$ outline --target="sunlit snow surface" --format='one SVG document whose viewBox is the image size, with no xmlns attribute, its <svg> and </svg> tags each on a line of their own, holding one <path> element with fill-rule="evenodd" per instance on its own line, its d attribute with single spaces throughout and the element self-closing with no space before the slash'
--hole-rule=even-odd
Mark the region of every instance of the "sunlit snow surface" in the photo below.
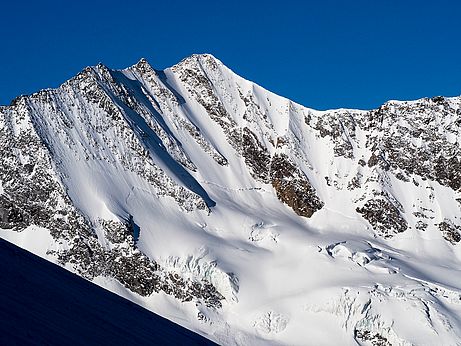
<svg viewBox="0 0 461 346">
<path fill-rule="evenodd" d="M 131 215 L 140 229 L 138 248 L 150 258 L 186 277 L 199 277 L 213 284 L 224 298 L 222 309 L 211 309 L 193 302 L 183 303 L 163 293 L 143 297 L 131 292 L 113 278 L 97 277 L 94 282 L 221 344 L 347 345 L 389 343 L 394 345 L 455 345 L 461 338 L 461 254 L 459 246 L 448 243 L 432 224 L 424 231 L 416 230 L 412 216 L 415 208 L 431 210 L 435 223 L 448 219 L 460 225 L 459 193 L 437 182 L 413 176 L 418 186 L 336 154 L 331 140 L 318 134 L 311 124 L 332 115 L 345 115 L 361 119 L 366 111 L 343 110 L 319 112 L 295 104 L 237 76 L 218 61 L 207 55 L 193 57 L 148 79 L 135 68 L 112 72 L 110 81 L 104 79 L 105 66 L 91 68 L 97 81 L 123 116 L 126 128 L 106 128 L 104 111 L 83 101 L 80 94 L 92 87 L 86 79 L 66 83 L 51 94 L 52 102 L 45 104 L 36 99 L 30 101 L 36 111 L 29 117 L 50 150 L 55 168 L 73 203 L 90 220 L 122 220 Z M 213 87 L 212 91 L 228 112 L 230 126 L 250 128 L 271 154 L 285 153 L 306 175 L 325 205 L 310 218 L 298 216 L 278 199 L 272 185 L 254 179 L 243 158 L 230 143 L 227 134 L 198 101 L 199 97 L 207 98 L 207 92 L 182 80 L 180 74 L 189 67 L 202 71 Z M 374 188 L 390 193 L 401 205 L 410 228 L 387 239 L 378 234 L 356 210 L 361 196 L 369 196 Z M 58 247 L 44 229 L 31 227 L 19 233 L 2 230 L 0 236 L 47 259 L 46 251 Z M 142 142 L 156 166 L 164 186 L 156 187 L 122 163 L 125 159 L 142 170 L 148 165 L 138 158 L 126 138 L 129 133 Z M 193 193 L 187 201 L 204 201 L 210 210 L 179 206 L 174 198 L 163 195 L 158 190 L 180 186 Z M 371 155 L 366 143 L 369 133 L 358 126 L 352 140 L 353 156 L 367 158 Z M 123 89 L 134 99 L 135 111 L 115 97 L 114 86 Z M 348 183 L 359 173 L 364 179 L 359 189 L 347 189 Z M 201 141 L 185 129 L 188 123 L 199 129 Z M 252 98 L 253 106 L 245 104 L 241 95 Z M 384 183 L 365 177 L 386 176 Z M 285 138 L 287 145 L 276 146 L 277 138 Z M 447 140 L 460 144 L 458 133 Z M 459 108 L 459 97 L 448 101 Z M 218 164 L 220 156 L 226 159 L 227 165 Z M 98 234 L 100 243 L 104 243 L 103 235 Z"/>
</svg>

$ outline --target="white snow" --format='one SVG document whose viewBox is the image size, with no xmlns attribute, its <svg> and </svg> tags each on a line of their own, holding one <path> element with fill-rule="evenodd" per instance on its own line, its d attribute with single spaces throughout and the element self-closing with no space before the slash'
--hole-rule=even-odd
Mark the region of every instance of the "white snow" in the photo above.
<svg viewBox="0 0 461 346">
<path fill-rule="evenodd" d="M 304 171 L 326 205 L 309 219 L 300 217 L 278 200 L 272 186 L 253 180 L 243 159 L 229 143 L 222 129 L 189 93 L 187 87 L 173 69 L 164 70 L 165 78 L 156 77 L 155 82 L 167 92 L 170 88 L 184 99 L 179 103 L 161 99 L 155 85 L 128 69 L 117 77 L 128 88 L 134 82 L 142 84 L 145 93 L 160 105 L 140 104 L 146 111 L 145 117 L 131 118 L 127 109 L 119 109 L 126 117 L 125 128 L 108 128 L 100 133 L 94 129 L 108 120 L 100 109 L 62 92 L 60 103 L 73 100 L 74 108 L 65 108 L 73 127 L 65 129 L 50 111 L 37 104 L 39 125 L 49 130 L 49 141 L 57 156 L 64 183 L 73 202 L 90 220 L 122 220 L 131 215 L 141 231 L 138 246 L 142 252 L 162 265 L 187 277 L 205 279 L 214 285 L 225 298 L 223 308 L 217 311 L 192 303 L 182 303 L 162 293 L 140 298 L 113 279 L 98 276 L 94 282 L 155 312 L 211 338 L 220 344 L 355 345 L 354 329 L 378 333 L 393 344 L 455 344 L 461 337 L 461 246 L 448 244 L 434 226 L 422 233 L 413 228 L 388 240 L 374 236 L 369 225 L 355 210 L 357 201 L 365 189 L 347 190 L 347 184 L 356 174 L 371 175 L 373 169 L 335 155 L 330 139 L 320 137 L 304 120 L 308 114 L 316 121 L 329 113 L 361 115 L 365 111 L 347 110 L 320 112 L 295 104 L 237 76 L 218 61 L 218 70 L 209 70 L 204 57 L 197 57 L 234 123 L 252 128 L 271 153 L 284 152 Z M 461 212 L 454 202 L 456 196 L 454 191 L 435 182 L 418 179 L 419 187 L 390 176 L 389 191 L 402 204 L 406 216 L 422 208 L 431 209 L 437 222 L 447 218 L 461 220 Z M 216 204 L 209 212 L 198 210 L 186 211 L 171 197 L 162 195 L 148 181 L 132 170 L 136 167 L 151 167 L 136 151 L 137 146 L 147 148 L 153 161 L 169 178 L 161 177 L 164 187 L 199 185 Z M 32 226 L 19 233 L 0 229 L 0 236 L 47 259 L 46 251 L 56 246 L 47 230 Z M 184 128 L 185 121 L 197 127 L 208 146 L 228 160 L 228 166 L 220 166 Z M 253 114 L 255 122 L 248 122 L 243 116 L 247 109 L 237 90 L 244 95 L 251 95 L 266 118 Z M 161 152 L 148 128 L 149 121 L 164 129 L 163 146 L 167 142 L 172 145 Z M 191 161 L 198 169 L 180 171 L 163 155 L 166 151 L 178 158 Z M 358 129 L 354 143 L 354 152 L 358 157 L 369 154 L 365 148 L 366 132 Z M 287 145 L 279 148 L 270 145 L 268 138 L 275 139 L 286 136 Z M 145 132 L 145 141 L 141 146 L 139 137 L 123 137 L 132 131 Z M 161 121 L 154 116 L 153 106 L 161 110 Z M 379 183 L 370 181 L 365 184 L 369 192 Z M 422 146 L 421 141 L 416 139 L 413 145 Z M 449 142 L 457 139 L 450 134 Z"/>
<path fill-rule="evenodd" d="M 0 238 L 4 239 L 28 251 L 46 259 L 50 261 L 55 262 L 54 257 L 46 253 L 51 250 L 56 250 L 57 246 L 56 242 L 53 239 L 47 229 L 35 226 L 32 225 L 20 232 L 16 232 L 0 228 Z"/>
</svg>

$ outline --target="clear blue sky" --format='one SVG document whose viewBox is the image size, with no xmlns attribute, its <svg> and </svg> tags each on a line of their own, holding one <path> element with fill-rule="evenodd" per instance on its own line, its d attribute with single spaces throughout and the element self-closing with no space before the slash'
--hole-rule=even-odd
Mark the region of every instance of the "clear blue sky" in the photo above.
<svg viewBox="0 0 461 346">
<path fill-rule="evenodd" d="M 192 53 L 211 53 L 240 75 L 257 83 L 270 90 L 310 107 L 321 109 L 345 107 L 367 109 L 376 107 L 389 99 L 411 99 L 437 95 L 456 96 L 461 94 L 461 1 L 398 0 L 304 1 L 177 1 L 173 0 L 153 1 L 34 1 L 4 0 L 0 8 L 0 104 L 8 104 L 16 95 L 32 93 L 42 88 L 57 86 L 80 71 L 83 67 L 101 62 L 112 68 L 122 68 L 133 64 L 141 57 L 146 57 L 155 68 L 169 67 Z"/>
</svg>

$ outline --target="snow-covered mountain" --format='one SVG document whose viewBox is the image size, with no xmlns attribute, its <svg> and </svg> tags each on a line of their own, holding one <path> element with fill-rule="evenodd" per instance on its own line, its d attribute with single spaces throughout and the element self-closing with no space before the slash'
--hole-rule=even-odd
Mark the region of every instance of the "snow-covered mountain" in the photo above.
<svg viewBox="0 0 461 346">
<path fill-rule="evenodd" d="M 461 345 L 461 112 L 461 97 L 423 99 L 408 102 L 390 101 L 375 110 L 313 110 L 276 95 L 236 75 L 212 55 L 194 55 L 163 71 L 153 69 L 144 58 L 130 68 L 115 71 L 101 64 L 86 69 L 56 89 L 50 89 L 15 99 L 10 106 L 0 108 L 0 236 L 221 344 L 358 345 Z"/>
</svg>

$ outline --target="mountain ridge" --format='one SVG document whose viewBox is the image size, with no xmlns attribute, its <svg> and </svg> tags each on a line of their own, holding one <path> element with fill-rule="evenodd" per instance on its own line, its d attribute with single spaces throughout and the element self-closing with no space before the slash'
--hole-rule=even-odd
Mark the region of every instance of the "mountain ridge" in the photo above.
<svg viewBox="0 0 461 346">
<path fill-rule="evenodd" d="M 320 112 L 304 107 L 241 78 L 209 54 L 194 55 L 163 71 L 156 70 L 144 59 L 126 69 L 112 70 L 102 64 L 88 67 L 56 89 L 49 89 L 15 99 L 10 106 L 0 108 L 0 136 L 5 139 L 0 145 L 0 236 L 55 262 L 92 281 L 129 298 L 223 344 L 262 343 L 301 344 L 306 332 L 301 326 L 307 323 L 315 343 L 333 340 L 315 331 L 320 326 L 347 343 L 389 343 L 416 342 L 437 333 L 448 341 L 461 335 L 456 301 L 461 285 L 452 275 L 460 269 L 461 211 L 461 155 L 460 151 L 461 97 L 387 102 L 378 109 L 367 111 L 343 109 Z M 400 303 L 422 319 L 429 309 L 433 314 L 421 335 L 413 335 L 395 315 Z M 394 306 L 390 315 L 379 298 Z M 418 297 L 413 287 L 427 292 Z M 437 262 L 447 268 L 438 273 Z M 448 303 L 453 310 L 446 313 L 444 306 Z M 446 303 L 443 294 L 452 298 Z M 341 274 L 346 269 L 351 277 Z"/>
<path fill-rule="evenodd" d="M 345 107 L 323 109 L 323 110 L 313 108 L 303 104 L 303 103 L 291 100 L 289 96 L 283 96 L 276 94 L 278 96 L 304 107 L 314 110 L 323 112 L 336 111 L 369 111 L 377 108 L 343 108 Z M 409 102 L 441 98 L 452 99 L 457 98 L 461 95 L 446 96 L 442 95 L 436 95 L 432 96 L 425 96 L 415 99 L 408 100 L 394 99 L 390 99 L 384 102 L 381 106 L 390 103 Z M 68 80 L 56 87 L 52 87 L 40 89 L 39 91 L 28 94 L 22 94 L 16 97 L 8 104 L 0 105 L 0 108 L 5 108 L 11 106 L 15 101 L 15 99 L 23 97 L 29 97 L 38 93 L 58 89 L 63 84 L 67 82 Z M 194 53 L 189 55 L 173 66 L 178 65 L 183 61 L 193 57 L 209 57 L 222 63 L 221 60 L 210 53 Z M 162 72 L 163 70 L 154 69 L 147 58 L 141 57 L 137 62 L 128 67 L 114 70 L 121 71 L 129 69 L 141 64 L 147 63 L 151 68 L 157 72 Z M 99 65 L 110 68 L 101 61 L 96 64 L 86 66 L 73 77 L 69 78 L 70 79 L 81 73 L 86 69 L 96 67 Z M 276 93 L 262 86 L 261 87 L 274 94 Z M 258 85 L 256 81 L 247 80 L 250 82 Z M 233 73 L 236 73 L 232 70 Z"/>
</svg>

